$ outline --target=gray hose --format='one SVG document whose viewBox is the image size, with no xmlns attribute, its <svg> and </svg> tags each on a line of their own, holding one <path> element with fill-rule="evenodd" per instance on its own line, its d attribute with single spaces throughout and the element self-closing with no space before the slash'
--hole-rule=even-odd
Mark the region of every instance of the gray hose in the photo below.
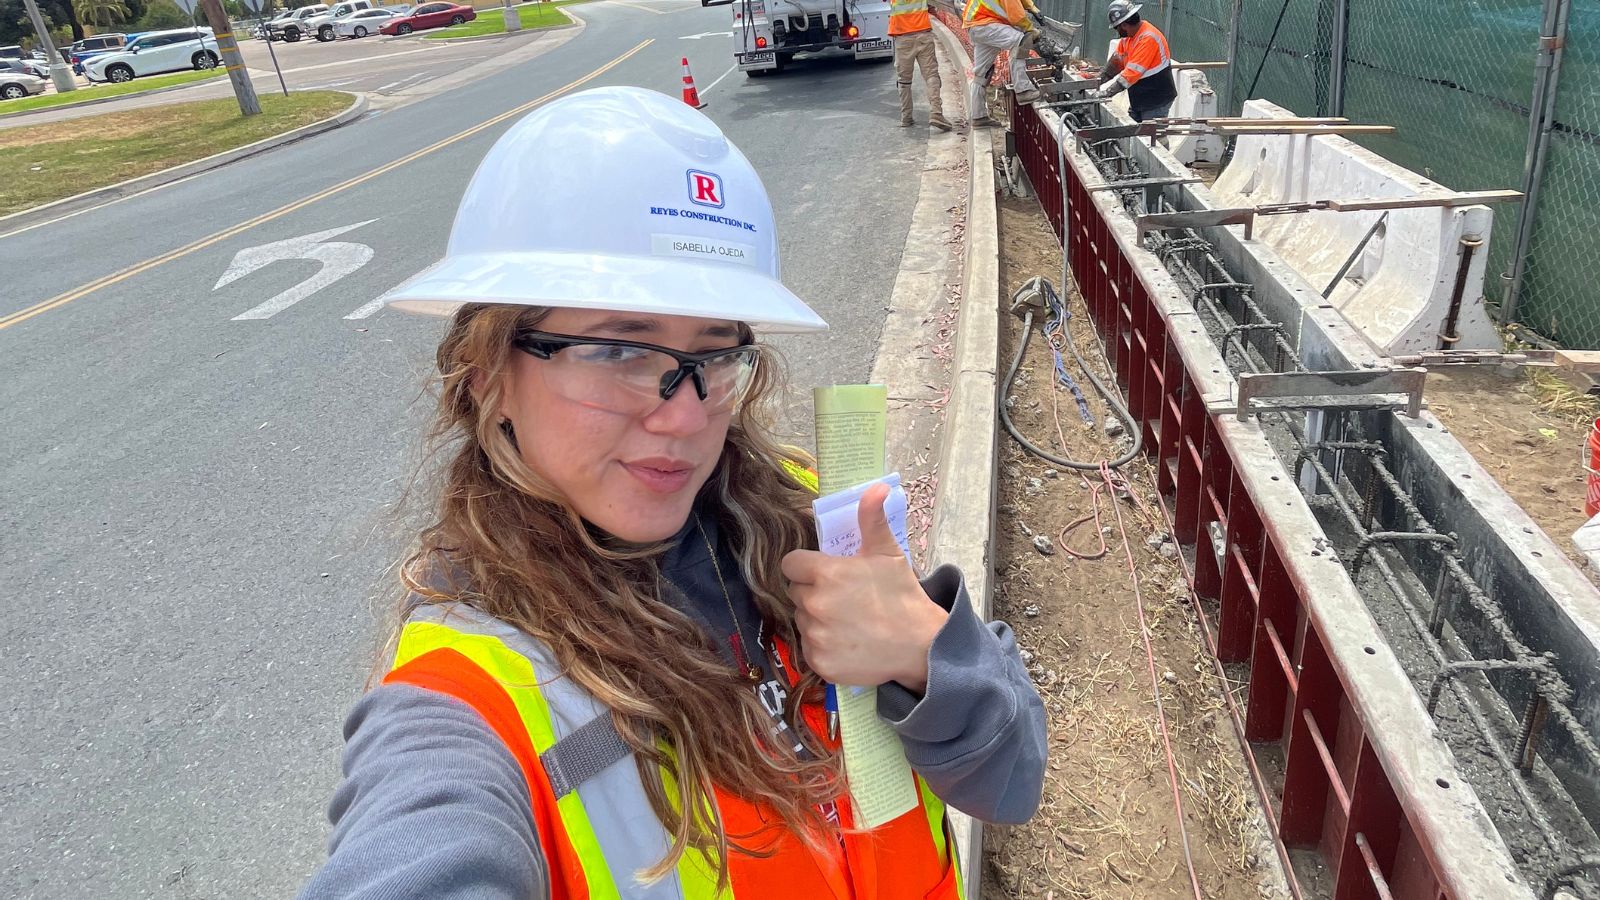
<svg viewBox="0 0 1600 900">
<path fill-rule="evenodd" d="M 1033 285 L 1033 281 L 1019 289 L 1013 300 L 1013 310 L 1026 306 L 1023 334 L 1003 384 L 999 406 L 1002 423 L 1009 434 L 1028 452 L 1055 465 L 1081 471 L 1099 471 L 1103 461 L 1085 463 L 1057 456 L 1041 448 L 1022 435 L 1009 416 L 1008 403 L 1012 387 L 1031 340 L 1036 304 L 1021 301 L 1019 297 Z M 1105 464 L 1112 469 L 1117 469 L 1134 459 L 1141 452 L 1142 434 L 1140 427 L 1120 401 L 1116 392 L 1108 388 L 1087 365 L 1078 350 L 1064 322 L 1061 330 L 1064 342 L 1076 363 L 1105 401 L 1112 412 L 1125 426 L 1133 442 L 1124 454 Z M 1036 278 L 1042 288 L 1046 305 L 1062 304 L 1049 281 Z M 1055 389 L 1053 369 L 1051 389 Z"/>
</svg>

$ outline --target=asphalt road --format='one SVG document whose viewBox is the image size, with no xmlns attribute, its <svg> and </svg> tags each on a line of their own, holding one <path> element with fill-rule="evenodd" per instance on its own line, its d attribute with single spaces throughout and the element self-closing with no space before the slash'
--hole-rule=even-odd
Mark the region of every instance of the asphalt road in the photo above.
<svg viewBox="0 0 1600 900">
<path fill-rule="evenodd" d="M 429 361 L 442 321 L 383 311 L 347 318 L 443 253 L 454 208 L 477 161 L 509 123 L 495 118 L 568 89 L 627 83 L 677 91 L 680 56 L 689 56 L 712 115 L 761 170 L 779 214 L 787 282 L 834 324 L 830 336 L 781 340 L 800 387 L 866 378 L 906 235 L 926 143 L 922 129 L 899 129 L 891 68 L 839 58 L 800 63 L 778 78 L 753 80 L 731 73 L 726 9 L 703 9 L 693 0 L 621 0 L 578 7 L 588 26 L 575 38 L 523 64 L 244 163 L 0 239 L 0 568 L 10 597 L 0 665 L 6 733 L 0 776 L 0 897 L 289 896 L 323 857 L 324 807 L 337 778 L 341 720 L 371 668 L 405 535 L 392 510 L 416 467 Z M 319 272 L 312 260 L 277 261 L 213 290 L 240 251 L 348 226 L 331 240 L 370 246 L 372 257 L 353 272 L 265 319 L 235 319 Z"/>
</svg>

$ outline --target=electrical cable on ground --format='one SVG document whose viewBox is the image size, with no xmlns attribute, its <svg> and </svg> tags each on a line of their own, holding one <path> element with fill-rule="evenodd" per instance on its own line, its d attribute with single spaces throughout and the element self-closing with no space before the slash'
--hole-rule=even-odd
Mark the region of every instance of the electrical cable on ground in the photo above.
<svg viewBox="0 0 1600 900">
<path fill-rule="evenodd" d="M 1036 277 L 1026 283 L 1013 295 L 1012 312 L 1025 308 L 1023 332 L 1003 385 L 999 407 L 1002 424 L 1013 438 L 1030 453 L 1053 464 L 1083 472 L 1098 471 L 1103 462 L 1111 469 L 1119 468 L 1138 456 L 1142 445 L 1140 428 L 1118 398 L 1117 392 L 1107 387 L 1086 364 L 1073 341 L 1067 336 L 1064 341 L 1074 360 L 1131 437 L 1131 444 L 1125 452 L 1112 461 L 1080 462 L 1050 453 L 1023 436 L 1010 418 L 1008 404 L 1012 387 L 1031 340 L 1035 311 L 1042 307 L 1056 316 L 1058 308 L 1064 312 L 1064 305 L 1049 281 Z"/>
<path fill-rule="evenodd" d="M 1099 523 L 1101 491 L 1109 495 L 1129 573 L 1168 772 L 1185 864 L 1195 900 L 1205 900 L 1195 866 L 1187 827 L 1176 759 L 1164 706 L 1136 561 L 1117 497 L 1119 484 L 1136 503 L 1140 499 L 1127 480 L 1113 470 L 1137 457 L 1141 449 L 1141 429 L 1114 393 L 1099 379 L 1080 354 L 1065 325 L 1069 318 L 1065 305 L 1048 280 L 1036 277 L 1022 286 L 1013 297 L 1012 311 L 1025 309 L 1023 335 L 1005 381 L 999 408 L 1003 424 L 1014 439 L 1031 453 L 1053 463 L 1075 469 L 1090 490 L 1093 512 L 1063 527 L 1059 540 L 1066 553 L 1081 559 L 1099 559 L 1109 552 Z M 1051 323 L 1059 328 L 1058 334 L 1081 369 L 1131 436 L 1131 447 L 1115 461 L 1103 459 L 1093 464 L 1081 463 L 1047 452 L 1022 436 L 1009 417 L 1007 402 L 1031 336 L 1035 309 L 1042 304 L 1049 311 Z M 1101 541 L 1101 550 L 1095 555 L 1080 554 L 1066 545 L 1067 534 L 1091 518 Z M 1061 379 L 1053 378 L 1050 385 L 1052 412 L 1058 436 L 1066 450 L 1055 394 Z M 1081 473 L 1097 470 L 1102 484 L 1093 486 Z M 1140 514 L 1148 523 L 1154 519 L 1140 502 Z"/>
</svg>

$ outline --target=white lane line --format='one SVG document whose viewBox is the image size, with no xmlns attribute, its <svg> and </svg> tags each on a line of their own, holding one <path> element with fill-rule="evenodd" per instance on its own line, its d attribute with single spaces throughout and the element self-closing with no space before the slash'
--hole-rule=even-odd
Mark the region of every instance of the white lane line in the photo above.
<svg viewBox="0 0 1600 900">
<path fill-rule="evenodd" d="M 437 48 L 425 46 L 421 48 L 385 54 L 354 58 L 326 63 L 282 70 L 286 74 L 303 72 L 333 67 L 350 65 L 420 53 L 437 52 Z"/>
<path fill-rule="evenodd" d="M 737 64 L 732 65 L 723 73 L 717 78 L 705 89 L 704 93 L 709 93 L 729 75 L 733 73 L 737 68 Z"/>
</svg>

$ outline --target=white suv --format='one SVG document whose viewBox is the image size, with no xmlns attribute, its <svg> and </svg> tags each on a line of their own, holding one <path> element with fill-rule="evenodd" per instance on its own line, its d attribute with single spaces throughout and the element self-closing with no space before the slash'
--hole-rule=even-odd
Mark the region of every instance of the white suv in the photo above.
<svg viewBox="0 0 1600 900">
<path fill-rule="evenodd" d="M 219 59 L 218 47 L 210 28 L 187 28 L 146 33 L 129 42 L 123 50 L 94 57 L 84 63 L 85 76 L 90 80 L 123 83 L 138 77 L 187 69 L 203 70 L 217 67 Z"/>
</svg>

